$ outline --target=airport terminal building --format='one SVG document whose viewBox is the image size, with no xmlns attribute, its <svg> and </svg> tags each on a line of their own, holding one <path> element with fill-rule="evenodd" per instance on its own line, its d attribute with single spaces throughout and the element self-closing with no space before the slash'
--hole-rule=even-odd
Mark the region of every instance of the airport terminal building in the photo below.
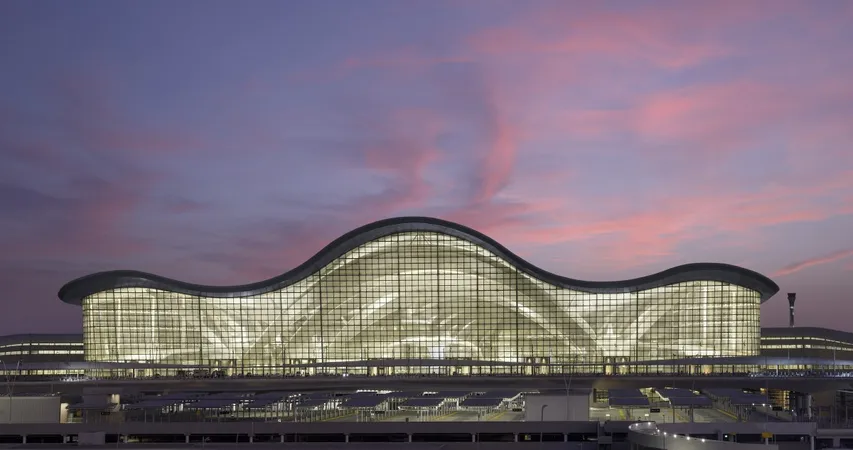
<svg viewBox="0 0 853 450">
<path fill-rule="evenodd" d="M 581 281 L 550 273 L 527 262 L 484 234 L 454 223 L 431 218 L 395 218 L 372 223 L 343 235 L 297 268 L 272 279 L 242 286 L 202 286 L 135 271 L 102 272 L 79 278 L 61 288 L 59 298 L 83 308 L 85 360 L 91 362 L 204 367 L 236 374 L 346 373 L 368 375 L 416 374 L 457 375 L 497 374 L 620 373 L 671 371 L 655 366 L 655 361 L 759 356 L 761 350 L 760 305 L 778 292 L 778 286 L 765 276 L 737 266 L 708 263 L 689 264 L 633 280 L 606 282 Z M 699 365 L 684 370 L 713 371 L 714 367 Z"/>
<path fill-rule="evenodd" d="M 0 337 L 0 366 L 9 394 L 0 399 L 0 441 L 11 443 L 160 443 L 194 445 L 217 442 L 324 443 L 371 448 L 373 442 L 452 443 L 458 448 L 507 448 L 515 443 L 538 442 L 540 447 L 588 450 L 720 450 L 740 448 L 803 450 L 847 445 L 848 431 L 833 428 L 852 426 L 853 333 L 793 326 L 793 294 L 789 294 L 790 328 L 760 328 L 760 306 L 780 290 L 774 282 L 755 272 L 727 264 L 693 263 L 632 280 L 608 282 L 577 280 L 547 272 L 523 260 L 490 238 L 465 226 L 430 218 L 399 218 L 370 223 L 339 238 L 297 268 L 272 279 L 242 286 L 202 286 L 135 271 L 101 272 L 71 281 L 58 292 L 63 301 L 83 307 L 83 335 L 17 335 Z"/>
</svg>

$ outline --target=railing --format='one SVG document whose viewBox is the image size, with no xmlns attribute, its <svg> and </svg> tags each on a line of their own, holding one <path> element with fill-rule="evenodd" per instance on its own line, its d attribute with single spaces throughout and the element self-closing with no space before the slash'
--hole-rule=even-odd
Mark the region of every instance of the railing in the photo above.
<svg viewBox="0 0 853 450">
<path fill-rule="evenodd" d="M 639 422 L 629 426 L 628 440 L 633 444 L 650 449 L 675 450 L 778 450 L 778 445 L 772 444 L 751 444 L 702 438 L 697 438 L 682 434 L 669 433 L 658 428 L 656 422 Z"/>
</svg>

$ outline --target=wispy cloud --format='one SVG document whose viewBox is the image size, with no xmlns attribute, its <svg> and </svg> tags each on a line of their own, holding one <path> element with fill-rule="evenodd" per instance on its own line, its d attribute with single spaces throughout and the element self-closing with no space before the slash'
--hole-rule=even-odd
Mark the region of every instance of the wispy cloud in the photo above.
<svg viewBox="0 0 853 450">
<path fill-rule="evenodd" d="M 773 274 L 778 277 L 789 275 L 798 272 L 807 268 L 831 263 L 853 256 L 853 249 L 846 249 L 815 257 L 797 262 L 784 267 Z"/>
</svg>

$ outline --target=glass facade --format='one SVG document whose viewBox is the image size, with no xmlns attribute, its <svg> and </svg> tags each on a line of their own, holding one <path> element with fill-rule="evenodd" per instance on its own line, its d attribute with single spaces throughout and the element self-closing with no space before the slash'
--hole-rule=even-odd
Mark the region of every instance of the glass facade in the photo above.
<svg viewBox="0 0 853 450">
<path fill-rule="evenodd" d="M 279 290 L 251 296 L 205 297 L 141 287 L 112 288 L 83 297 L 85 359 L 98 362 L 136 362 L 193 365 L 251 374 L 319 372 L 365 374 L 369 375 L 427 373 L 443 374 L 542 373 L 606 371 L 615 366 L 632 362 L 697 357 L 758 356 L 760 341 L 759 309 L 761 293 L 737 285 L 705 280 L 682 281 L 646 290 L 617 292 L 585 292 L 558 287 L 533 277 L 472 241 L 437 232 L 404 231 L 377 238 L 353 249 L 301 280 Z"/>
</svg>

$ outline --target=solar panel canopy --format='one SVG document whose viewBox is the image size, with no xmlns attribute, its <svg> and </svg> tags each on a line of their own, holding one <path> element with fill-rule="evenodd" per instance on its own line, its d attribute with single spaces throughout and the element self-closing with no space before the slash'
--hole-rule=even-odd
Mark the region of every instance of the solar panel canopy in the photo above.
<svg viewBox="0 0 853 450">
<path fill-rule="evenodd" d="M 258 399 L 251 402 L 244 407 L 252 409 L 261 409 L 277 403 L 281 400 L 280 399 L 272 398 L 266 398 L 264 399 Z"/>
<path fill-rule="evenodd" d="M 189 404 L 188 407 L 195 409 L 221 409 L 230 407 L 234 405 L 237 401 L 233 399 L 205 399 Z"/>
<path fill-rule="evenodd" d="M 334 397 L 335 395 L 331 393 L 323 392 L 314 392 L 310 393 L 307 393 L 302 395 L 302 397 L 310 399 L 329 399 Z"/>
<path fill-rule="evenodd" d="M 713 402 L 709 398 L 702 396 L 694 396 L 692 397 L 671 397 L 670 400 L 671 405 L 676 406 L 711 406 Z"/>
<path fill-rule="evenodd" d="M 396 392 L 389 393 L 387 398 L 394 399 L 405 399 L 422 396 L 423 391 L 400 391 Z"/>
<path fill-rule="evenodd" d="M 370 408 L 378 406 L 387 400 L 385 396 L 373 395 L 375 396 L 365 396 L 353 397 L 347 400 L 344 404 L 345 407 L 352 408 Z"/>
<path fill-rule="evenodd" d="M 269 398 L 282 399 L 291 394 L 287 392 L 265 392 L 263 393 L 258 393 L 254 395 L 254 398 L 259 399 L 265 399 Z"/>
<path fill-rule="evenodd" d="M 490 398 L 476 397 L 472 397 L 463 401 L 461 404 L 462 407 L 498 407 L 504 400 L 500 398 Z"/>
<path fill-rule="evenodd" d="M 638 397 L 634 398 L 610 398 L 608 403 L 612 406 L 649 406 L 649 402 L 648 398 L 644 397 Z"/>
<path fill-rule="evenodd" d="M 714 396 L 719 397 L 729 397 L 736 396 L 745 395 L 744 391 L 740 389 L 730 388 L 712 388 L 703 390 L 704 393 Z"/>
<path fill-rule="evenodd" d="M 436 407 L 440 405 L 444 400 L 443 398 L 438 398 L 423 397 L 419 398 L 411 398 L 403 402 L 400 406 L 403 407 Z"/>
<path fill-rule="evenodd" d="M 718 388 L 714 389 L 708 389 L 704 392 L 715 397 L 727 398 L 732 405 L 740 405 L 740 406 L 756 404 L 770 404 L 769 399 L 765 396 L 761 394 L 751 393 L 745 392 L 739 389 L 725 388 Z"/>
<path fill-rule="evenodd" d="M 613 398 L 634 398 L 645 397 L 639 389 L 609 389 L 608 392 L 608 397 Z"/>
<path fill-rule="evenodd" d="M 309 399 L 302 399 L 295 405 L 299 408 L 303 408 L 316 407 L 324 405 L 330 401 L 330 399 L 319 398 L 315 399 Z"/>
<path fill-rule="evenodd" d="M 479 397 L 486 398 L 492 398 L 511 399 L 516 397 L 522 392 L 513 390 L 497 390 L 493 391 L 487 391 L 480 394 Z"/>
<path fill-rule="evenodd" d="M 666 398 L 681 397 L 692 397 L 696 395 L 693 391 L 687 389 L 675 388 L 665 388 L 658 391 Z"/>
<path fill-rule="evenodd" d="M 468 396 L 472 393 L 469 391 L 440 391 L 430 396 L 445 398 L 463 398 Z"/>
<path fill-rule="evenodd" d="M 766 404 L 770 403 L 767 397 L 755 394 L 745 394 L 745 395 L 733 397 L 730 397 L 731 404 L 736 405 L 741 405 Z"/>
</svg>

